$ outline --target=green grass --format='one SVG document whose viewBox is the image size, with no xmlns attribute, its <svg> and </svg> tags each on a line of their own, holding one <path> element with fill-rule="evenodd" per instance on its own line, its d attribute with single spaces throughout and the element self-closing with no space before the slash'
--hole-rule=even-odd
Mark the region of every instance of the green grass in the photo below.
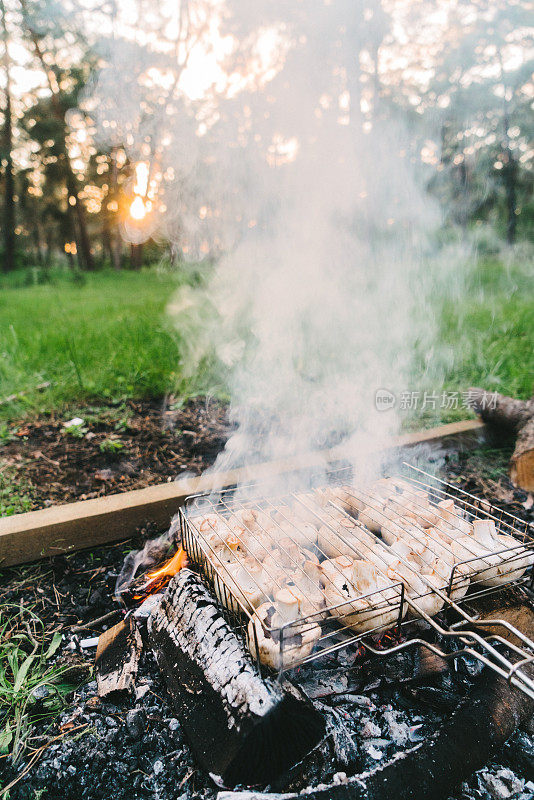
<svg viewBox="0 0 534 800">
<path fill-rule="evenodd" d="M 54 272 L 48 282 L 42 283 L 42 273 L 31 271 L 1 278 L 0 286 L 0 400 L 14 393 L 30 391 L 22 400 L 0 405 L 0 423 L 28 412 L 78 407 L 93 401 L 162 396 L 165 392 L 194 393 L 200 387 L 216 387 L 215 392 L 224 392 L 224 375 L 215 360 L 204 365 L 205 375 L 184 379 L 180 370 L 180 355 L 187 332 L 176 330 L 164 310 L 179 285 L 199 283 L 199 276 L 194 271 L 153 269 L 140 272 L 101 272 L 77 278 L 66 272 Z M 525 398 L 532 394 L 534 310 L 531 287 L 532 264 L 524 260 L 507 265 L 495 259 L 482 259 L 468 268 L 461 300 L 435 300 L 438 332 L 434 361 L 425 379 L 429 385 L 421 388 L 464 392 L 473 384 Z M 404 417 L 407 426 L 436 423 L 466 417 L 469 412 L 461 407 Z M 52 387 L 41 394 L 31 390 L 43 381 L 51 381 Z M 417 375 L 424 374 L 425 353 L 421 354 Z M 0 442 L 6 433 L 0 426 Z"/>
<path fill-rule="evenodd" d="M 158 397 L 179 383 L 179 336 L 165 314 L 165 307 L 178 285 L 186 279 L 185 275 L 146 270 L 139 273 L 97 273 L 86 276 L 81 284 L 67 275 L 56 277 L 51 283 L 26 286 L 0 285 L 0 399 L 19 392 L 30 392 L 18 402 L 0 405 L 0 414 L 5 420 L 29 409 L 55 409 L 66 403 L 83 402 L 91 398 Z M 51 381 L 51 388 L 42 393 L 32 392 L 33 388 L 43 381 Z"/>
<path fill-rule="evenodd" d="M 76 686 L 69 678 L 70 667 L 54 665 L 53 658 L 61 643 L 62 633 L 46 634 L 42 621 L 32 610 L 21 605 L 3 604 L 0 608 L 0 754 L 8 757 L 16 764 L 24 754 L 33 722 L 53 717 L 66 703 L 66 699 Z"/>
<path fill-rule="evenodd" d="M 465 388 L 474 385 L 480 385 L 492 391 L 499 391 L 522 398 L 530 397 L 533 389 L 534 371 L 534 294 L 532 288 L 532 277 L 534 265 L 513 265 L 509 268 L 499 261 L 483 261 L 474 267 L 468 278 L 466 295 L 462 303 L 448 303 L 443 310 L 441 326 L 442 341 L 449 345 L 454 354 L 453 364 L 446 377 L 446 385 Z"/>
<path fill-rule="evenodd" d="M 429 410 L 405 416 L 407 427 L 419 427 L 464 419 L 472 413 L 462 405 L 462 393 L 475 386 L 525 399 L 531 397 L 534 389 L 534 295 L 532 288 L 533 263 L 525 260 L 507 265 L 495 259 L 482 259 L 477 263 L 471 264 L 465 278 L 465 286 L 460 298 L 450 299 L 436 305 L 438 340 L 435 346 L 434 362 L 430 366 L 429 375 L 414 389 L 460 392 L 458 408 Z M 419 360 L 419 373 L 424 373 L 424 353 Z"/>
</svg>

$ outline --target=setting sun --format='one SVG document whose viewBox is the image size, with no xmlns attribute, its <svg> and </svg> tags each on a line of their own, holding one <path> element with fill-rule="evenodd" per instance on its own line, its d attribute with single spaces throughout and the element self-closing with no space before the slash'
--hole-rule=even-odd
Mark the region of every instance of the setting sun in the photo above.
<svg viewBox="0 0 534 800">
<path fill-rule="evenodd" d="M 143 200 L 140 196 L 136 196 L 131 204 L 129 212 L 132 219 L 139 221 L 143 220 L 146 217 L 147 211 L 145 204 Z"/>
</svg>

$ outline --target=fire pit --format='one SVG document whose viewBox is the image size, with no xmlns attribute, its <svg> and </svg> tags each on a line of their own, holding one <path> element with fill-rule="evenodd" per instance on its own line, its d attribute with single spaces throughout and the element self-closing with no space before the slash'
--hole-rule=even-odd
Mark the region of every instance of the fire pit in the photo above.
<svg viewBox="0 0 534 800">
<path fill-rule="evenodd" d="M 196 759 L 220 786 L 252 785 L 303 789 L 302 776 L 311 772 L 336 779 L 329 788 L 313 790 L 313 797 L 385 797 L 384 786 L 395 786 L 399 797 L 425 796 L 437 775 L 450 780 L 450 739 L 457 739 L 466 751 L 453 774 L 457 781 L 485 762 L 496 742 L 507 740 L 521 717 L 529 714 L 534 699 L 532 621 L 524 609 L 532 606 L 532 570 L 534 546 L 527 524 L 412 467 L 400 478 L 381 480 L 374 487 L 359 488 L 346 468 L 319 477 L 310 475 L 305 489 L 267 496 L 258 486 L 190 497 L 180 515 L 181 541 L 193 570 L 185 569 L 180 549 L 172 562 L 141 580 L 140 586 L 162 589 L 162 578 L 179 569 L 163 596 L 149 596 L 149 612 L 136 611 L 132 618 L 148 626 L 145 637 L 154 653 Z M 324 697 L 343 697 L 358 719 L 365 696 L 354 694 L 349 675 L 371 676 L 377 660 L 398 682 L 407 679 L 403 671 L 409 662 L 411 675 L 449 675 L 449 664 L 467 664 L 472 679 L 484 667 L 485 684 L 473 687 L 472 699 L 455 711 L 439 735 L 408 750 L 411 756 L 364 775 L 353 736 L 369 741 L 368 757 L 381 759 L 381 728 L 369 719 L 360 731 L 353 731 L 350 711 L 340 718 L 337 708 L 324 706 Z M 399 725 L 396 738 L 405 746 L 418 739 L 416 726 Z M 470 747 L 475 727 L 487 723 L 490 736 Z M 409 793 L 417 772 L 418 794 Z M 391 713 L 390 728 L 395 732 L 396 716 Z"/>
<path fill-rule="evenodd" d="M 111 679 L 99 698 L 93 681 L 78 690 L 71 705 L 49 732 L 48 723 L 36 727 L 35 747 L 54 737 L 31 770 L 6 773 L 13 800 L 24 800 L 48 786 L 50 797 L 98 800 L 110 793 L 120 800 L 155 797 L 167 800 L 269 798 L 305 796 L 315 798 L 454 798 L 458 800 L 492 800 L 503 797 L 526 800 L 533 794 L 532 737 L 527 724 L 533 710 L 527 694 L 507 680 L 533 676 L 528 663 L 514 667 L 528 647 L 512 630 L 527 638 L 534 633 L 529 570 L 498 588 L 481 585 L 481 572 L 495 566 L 481 564 L 478 576 L 471 572 L 469 590 L 462 598 L 451 596 L 462 584 L 448 574 L 437 588 L 446 598 L 438 614 L 416 617 L 410 604 L 419 602 L 400 581 L 393 581 L 402 618 L 375 629 L 355 630 L 338 617 L 326 617 L 326 605 L 317 612 L 321 634 L 309 656 L 274 670 L 252 654 L 248 632 L 255 609 L 239 605 L 221 579 L 219 595 L 210 575 L 212 563 L 189 547 L 186 525 L 207 509 L 205 498 L 193 498 L 174 527 L 176 545 L 181 544 L 180 521 L 189 564 L 169 580 L 168 573 L 185 562 L 178 548 L 173 561 L 163 563 L 163 540 L 157 558 L 130 586 L 121 624 L 102 635 L 97 675 L 99 684 L 107 671 Z M 52 581 L 75 614 L 70 624 L 110 613 L 114 582 L 125 552 L 96 550 L 71 557 L 65 578 L 56 566 Z M 519 544 L 528 549 L 529 530 L 523 523 L 480 500 L 409 469 L 416 492 L 424 482 L 433 506 L 452 498 L 468 520 L 493 518 L 497 529 L 513 529 Z M 301 478 L 295 493 L 336 492 L 334 515 L 345 514 L 352 523 L 359 514 L 345 508 L 352 477 L 346 472 Z M 227 492 L 209 497 L 210 511 L 230 518 L 236 505 L 277 506 L 293 492 L 267 493 L 257 486 L 248 492 Z M 89 657 L 91 632 L 66 636 L 65 651 Z M 517 571 L 517 559 L 508 558 L 507 578 Z M 83 582 L 97 569 L 91 580 L 90 603 Z M 48 588 L 44 577 L 39 590 Z"/>
</svg>

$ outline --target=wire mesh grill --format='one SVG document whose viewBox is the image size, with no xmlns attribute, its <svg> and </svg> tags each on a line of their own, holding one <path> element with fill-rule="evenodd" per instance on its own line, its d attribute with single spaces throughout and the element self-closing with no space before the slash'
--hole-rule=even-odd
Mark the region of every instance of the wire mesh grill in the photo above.
<svg viewBox="0 0 534 800">
<path fill-rule="evenodd" d="M 417 617 L 427 620 L 442 637 L 458 637 L 468 651 L 534 697 L 534 683 L 523 673 L 523 667 L 534 660 L 534 644 L 506 622 L 484 620 L 484 626 L 504 627 L 507 634 L 512 633 L 519 644 L 505 644 L 514 657 L 513 663 L 494 646 L 506 642 L 498 633 L 484 637 L 476 631 L 483 624 L 465 610 L 466 601 L 531 579 L 534 560 L 534 542 L 528 524 L 411 466 L 407 476 L 380 481 L 367 489 L 354 485 L 349 468 L 332 471 L 318 486 L 311 481 L 310 490 L 267 497 L 258 486 L 244 494 L 229 490 L 189 498 L 181 515 L 183 543 L 191 560 L 201 568 L 233 626 L 241 630 L 260 669 L 266 666 L 283 671 L 359 643 L 376 653 L 376 635 Z M 440 611 L 453 608 L 461 618 L 452 630 L 433 619 Z M 393 652 L 420 640 L 411 639 L 379 652 Z"/>
</svg>

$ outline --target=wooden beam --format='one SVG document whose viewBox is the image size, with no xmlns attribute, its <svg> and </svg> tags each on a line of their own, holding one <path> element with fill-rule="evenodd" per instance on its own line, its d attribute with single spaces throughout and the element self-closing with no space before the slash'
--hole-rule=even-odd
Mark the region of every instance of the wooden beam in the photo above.
<svg viewBox="0 0 534 800">
<path fill-rule="evenodd" d="M 84 501 L 79 501 L 0 519 L 0 566 L 6 567 L 130 538 L 141 525 L 152 522 L 162 529 L 168 527 L 170 520 L 189 495 L 233 485 L 244 481 L 253 482 L 300 469 L 343 459 L 344 453 L 342 447 L 318 453 L 275 462 L 254 465 L 245 469 L 240 469 L 154 485 L 146 488 Z M 448 440 L 458 444 L 462 441 L 478 439 L 484 434 L 485 425 L 477 420 L 468 420 L 422 431 L 405 434 L 392 438 L 390 448 L 405 447 Z"/>
<path fill-rule="evenodd" d="M 424 443 L 431 443 L 441 441 L 449 445 L 454 443 L 458 446 L 463 446 L 479 442 L 485 438 L 487 431 L 487 426 L 482 421 L 478 420 L 465 420 L 440 426 L 420 431 L 402 434 L 394 438 L 391 446 L 396 447 L 413 446 Z"/>
</svg>

